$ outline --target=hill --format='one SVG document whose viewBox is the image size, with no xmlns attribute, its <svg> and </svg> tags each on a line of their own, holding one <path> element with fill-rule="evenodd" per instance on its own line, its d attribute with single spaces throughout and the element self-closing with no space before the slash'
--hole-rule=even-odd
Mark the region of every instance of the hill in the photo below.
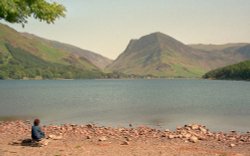
<svg viewBox="0 0 250 156">
<path fill-rule="evenodd" d="M 137 77 L 151 76 L 154 77 L 175 77 L 196 78 L 200 77 L 211 70 L 250 59 L 250 44 L 244 43 L 240 43 L 220 45 L 205 45 L 201 44 L 193 45 L 187 45 L 169 36 L 159 32 L 154 33 L 144 36 L 139 39 L 132 39 L 123 53 L 114 61 L 111 60 L 96 53 L 67 44 L 49 40 L 27 33 L 20 33 L 12 29 L 5 25 L 0 24 L 0 79 L 20 79 L 27 78 L 42 79 L 65 78 L 69 79 L 90 78 L 104 78 Z M 106 71 L 111 73 L 102 73 Z"/>
<path fill-rule="evenodd" d="M 221 51 L 229 49 L 240 48 L 240 47 L 248 45 L 248 43 L 229 43 L 227 44 L 220 44 L 222 45 L 218 44 L 190 44 L 187 46 L 193 47 L 191 48 L 207 51 Z"/>
<path fill-rule="evenodd" d="M 64 51 L 70 54 L 75 55 L 79 57 L 83 57 L 90 61 L 90 62 L 96 66 L 101 69 L 104 69 L 107 65 L 111 64 L 112 60 L 94 52 L 88 50 L 82 49 L 78 47 L 69 44 L 58 42 L 59 41 L 54 41 L 42 38 L 31 34 L 25 33 L 23 33 L 24 36 L 33 40 L 35 40 L 38 42 L 40 42 L 48 45 L 52 47 L 61 51 Z"/>
<path fill-rule="evenodd" d="M 103 73 L 99 67 L 103 66 L 107 63 L 102 63 L 102 61 L 95 61 L 92 57 L 100 60 L 109 61 L 109 60 L 95 53 L 77 48 L 76 47 L 61 43 L 44 39 L 31 35 L 20 33 L 9 27 L 0 23 L 0 79 L 9 79 L 37 78 L 40 79 L 65 78 L 69 79 L 74 78 L 93 78 L 102 77 Z"/>
<path fill-rule="evenodd" d="M 111 64 L 107 66 L 107 70 L 123 72 L 127 74 L 144 75 L 150 75 L 158 77 L 200 77 L 208 71 L 212 69 L 239 62 L 243 60 L 250 59 L 250 56 L 248 55 L 249 51 L 245 52 L 238 53 L 232 52 L 227 52 L 216 50 L 212 52 L 191 47 L 169 36 L 159 32 L 157 32 L 142 37 L 139 39 L 129 41 L 129 44 L 123 53 Z"/>
<path fill-rule="evenodd" d="M 203 78 L 208 79 L 218 79 L 235 80 L 250 80 L 250 60 L 246 61 L 244 61 L 236 64 L 227 66 L 225 67 L 216 69 L 209 72 L 204 75 Z"/>
</svg>

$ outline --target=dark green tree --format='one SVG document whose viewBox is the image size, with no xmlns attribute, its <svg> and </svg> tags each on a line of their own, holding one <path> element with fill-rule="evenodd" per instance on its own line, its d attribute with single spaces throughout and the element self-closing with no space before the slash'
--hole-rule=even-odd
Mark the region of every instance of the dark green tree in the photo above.
<svg viewBox="0 0 250 156">
<path fill-rule="evenodd" d="M 44 21 L 48 23 L 53 23 L 56 19 L 60 17 L 64 17 L 65 15 L 66 10 L 64 6 L 55 2 L 49 2 L 45 0 L 0 0 L 0 19 L 3 19 L 8 22 L 13 23 L 19 23 L 23 25 L 23 27 L 26 22 L 27 24 L 27 18 L 32 17 L 41 21 Z"/>
<path fill-rule="evenodd" d="M 8 76 L 6 72 L 4 71 L 0 71 L 0 80 L 3 79 L 9 78 L 8 77 Z M 0 68 L 0 70 L 1 70 L 1 69 Z"/>
</svg>

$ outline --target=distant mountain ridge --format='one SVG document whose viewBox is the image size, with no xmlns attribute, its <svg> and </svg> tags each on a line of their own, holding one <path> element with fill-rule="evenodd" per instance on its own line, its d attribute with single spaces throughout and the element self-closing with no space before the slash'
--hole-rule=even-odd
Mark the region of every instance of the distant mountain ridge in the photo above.
<svg viewBox="0 0 250 156">
<path fill-rule="evenodd" d="M 83 78 L 98 78 L 147 77 L 172 77 L 195 78 L 200 78 L 206 73 L 211 70 L 250 59 L 250 44 L 246 43 L 236 43 L 221 45 L 213 45 L 197 44 L 187 45 L 171 37 L 160 32 L 153 33 L 142 37 L 138 39 L 132 39 L 123 53 L 120 54 L 117 59 L 113 61 L 99 54 L 86 50 L 67 44 L 42 38 L 31 34 L 18 32 L 6 25 L 0 24 L 0 79 L 12 78 L 10 79 L 37 78 L 49 79 L 58 78 L 76 79 Z"/>
<path fill-rule="evenodd" d="M 33 40 L 38 40 L 36 41 L 42 42 L 48 44 L 52 47 L 69 53 L 73 55 L 80 56 L 78 57 L 83 57 L 85 58 L 98 67 L 98 68 L 103 69 L 112 62 L 112 60 L 108 58 L 94 52 L 88 50 L 82 49 L 80 48 L 69 44 L 63 43 L 56 41 L 46 39 L 36 36 L 32 34 L 26 33 L 22 33 L 24 36 L 29 38 Z"/>
<path fill-rule="evenodd" d="M 110 62 L 110 60 L 98 54 L 78 48 L 65 44 L 40 38 L 33 35 L 29 35 L 20 33 L 9 27 L 0 23 L 0 79 L 4 79 L 9 78 L 13 79 L 34 78 L 52 79 L 53 78 L 65 78 L 69 79 L 74 78 L 95 78 L 102 77 L 103 73 L 101 69 Z"/>
<path fill-rule="evenodd" d="M 139 39 L 134 39 L 130 41 L 127 47 L 123 53 L 119 55 L 117 59 L 107 66 L 107 70 L 116 71 L 122 72 L 127 74 L 146 75 L 150 75 L 160 77 L 200 77 L 206 72 L 212 69 L 239 62 L 250 58 L 248 49 L 242 49 L 241 53 L 238 49 L 234 49 L 226 50 L 227 47 L 218 49 L 213 52 L 209 51 L 193 46 L 186 45 L 179 41 L 171 37 L 160 32 L 156 32 L 142 37 Z M 247 44 L 238 46 L 242 48 L 249 45 Z"/>
<path fill-rule="evenodd" d="M 228 43 L 226 44 L 188 44 L 188 46 L 193 47 L 191 48 L 207 51 L 219 51 L 232 48 L 239 48 L 247 45 L 250 43 Z"/>
</svg>

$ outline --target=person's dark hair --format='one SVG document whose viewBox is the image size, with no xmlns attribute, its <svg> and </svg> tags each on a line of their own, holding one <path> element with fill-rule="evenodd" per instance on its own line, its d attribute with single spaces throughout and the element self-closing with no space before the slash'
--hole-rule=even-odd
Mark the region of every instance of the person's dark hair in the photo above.
<svg viewBox="0 0 250 156">
<path fill-rule="evenodd" d="M 40 124 L 40 120 L 39 119 L 35 119 L 34 121 L 34 125 L 37 126 Z"/>
</svg>

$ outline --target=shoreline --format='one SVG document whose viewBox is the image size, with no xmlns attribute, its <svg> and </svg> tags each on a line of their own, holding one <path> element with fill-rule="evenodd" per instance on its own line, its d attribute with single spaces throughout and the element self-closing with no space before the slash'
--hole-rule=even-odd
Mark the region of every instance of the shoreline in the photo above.
<svg viewBox="0 0 250 156">
<path fill-rule="evenodd" d="M 168 77 L 164 78 L 94 78 L 78 79 L 65 79 L 61 78 L 55 79 L 0 79 L 1 80 L 17 80 L 28 81 L 30 80 L 35 81 L 50 80 L 60 80 L 64 81 L 79 80 L 175 80 L 173 79 L 182 80 L 215 80 L 213 79 L 205 79 L 197 77 L 198 78 L 185 78 L 171 77 Z"/>
<path fill-rule="evenodd" d="M 144 126 L 142 127 L 147 127 L 153 129 L 162 130 L 160 131 L 167 129 L 170 131 L 175 131 L 177 127 L 185 126 L 185 124 L 183 125 L 181 124 L 176 124 L 168 126 L 159 124 L 154 124 L 156 125 L 150 124 L 138 123 L 124 122 L 126 123 L 120 122 L 116 123 L 112 123 L 90 122 L 69 122 L 71 121 L 64 122 L 60 121 L 56 122 L 49 122 L 43 121 L 42 124 L 42 126 L 46 127 L 53 126 L 57 126 L 61 127 L 65 125 L 76 125 L 80 126 L 89 125 L 94 125 L 97 127 L 107 127 L 115 129 L 118 128 L 130 128 L 130 125 L 133 125 L 134 128 Z M 242 134 L 250 132 L 250 127 L 248 128 L 243 127 L 239 126 L 232 127 L 232 125 L 230 128 L 210 126 L 212 125 L 204 127 L 208 127 L 211 132 L 217 133 L 221 132 L 226 133 L 230 133 L 228 132 L 234 131 L 240 134 Z M 0 115 L 0 125 L 2 121 L 3 122 L 13 122 L 20 121 L 24 122 L 31 123 L 31 119 L 35 119 L 37 117 L 25 116 L 3 116 L 1 117 Z M 200 123 L 197 125 L 207 125 L 197 122 Z M 187 125 L 192 125 L 190 124 L 186 124 Z"/>
<path fill-rule="evenodd" d="M 213 81 L 234 81 L 239 82 L 237 81 L 242 82 L 250 82 L 250 80 L 238 79 L 212 79 L 208 78 L 210 79 L 200 78 L 121 78 L 117 79 L 113 78 L 92 78 L 88 79 L 0 79 L 0 81 L 76 81 L 93 80 L 108 80 L 106 81 L 113 80 L 196 80 Z"/>
<path fill-rule="evenodd" d="M 250 155 L 250 132 L 243 133 L 239 133 L 235 131 L 227 132 L 212 132 L 205 126 L 197 124 L 191 124 L 178 127 L 173 132 L 167 129 L 161 130 L 144 126 L 134 127 L 131 124 L 129 128 L 116 128 L 101 126 L 97 126 L 93 124 L 81 125 L 74 124 L 52 125 L 41 126 L 47 136 L 52 135 L 57 136 L 62 139 L 52 140 L 47 146 L 36 148 L 32 148 L 28 146 L 22 146 L 20 141 L 30 138 L 30 131 L 31 125 L 29 121 L 0 121 L 0 139 L 3 140 L 0 144 L 0 156 L 1 152 L 7 155 L 12 155 L 10 151 L 17 153 L 30 153 L 42 150 L 49 153 L 46 155 L 58 155 L 57 153 L 62 153 L 60 155 L 67 155 L 71 153 L 74 155 L 98 155 L 103 152 L 101 155 L 123 155 L 117 153 L 121 152 L 125 155 L 142 155 L 150 153 L 156 155 L 176 155 L 180 154 L 187 155 Z"/>
</svg>

